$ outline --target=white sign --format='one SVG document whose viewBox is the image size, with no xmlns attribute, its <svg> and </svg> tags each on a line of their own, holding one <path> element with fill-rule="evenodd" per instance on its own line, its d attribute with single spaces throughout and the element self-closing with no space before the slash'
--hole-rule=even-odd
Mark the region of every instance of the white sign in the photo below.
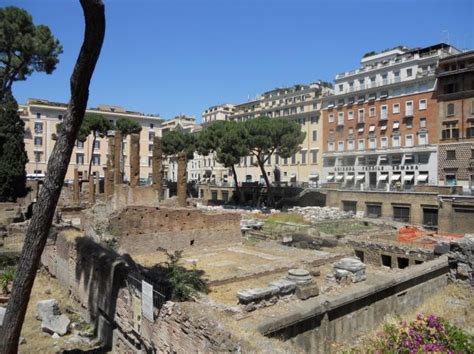
<svg viewBox="0 0 474 354">
<path fill-rule="evenodd" d="M 153 286 L 145 281 L 142 280 L 142 292 L 141 296 L 142 306 L 142 313 L 143 317 L 153 322 L 154 321 L 153 310 Z"/>
</svg>

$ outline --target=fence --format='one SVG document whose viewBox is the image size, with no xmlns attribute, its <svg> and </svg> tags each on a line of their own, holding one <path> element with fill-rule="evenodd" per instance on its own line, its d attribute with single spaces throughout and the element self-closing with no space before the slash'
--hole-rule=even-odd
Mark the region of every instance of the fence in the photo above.
<svg viewBox="0 0 474 354">
<path fill-rule="evenodd" d="M 164 293 L 163 289 L 162 289 L 151 282 L 150 282 L 153 287 L 153 304 L 155 308 L 161 309 L 162 305 L 166 302 L 166 296 L 162 293 Z M 149 282 L 138 274 L 128 274 L 126 280 L 127 285 L 132 287 L 135 288 L 140 294 L 142 291 L 142 280 Z M 156 290 L 155 290 L 157 288 L 163 292 Z"/>
</svg>

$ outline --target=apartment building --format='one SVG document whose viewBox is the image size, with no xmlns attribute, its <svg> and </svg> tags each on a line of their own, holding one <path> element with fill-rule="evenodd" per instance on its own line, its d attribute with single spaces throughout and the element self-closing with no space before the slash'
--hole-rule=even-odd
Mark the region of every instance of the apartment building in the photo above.
<svg viewBox="0 0 474 354">
<path fill-rule="evenodd" d="M 436 92 L 438 103 L 438 129 L 440 142 L 438 156 L 438 171 L 440 184 L 462 186 L 465 192 L 474 193 L 474 51 L 469 51 L 445 58 L 440 60 L 437 72 L 438 83 Z"/>
<path fill-rule="evenodd" d="M 233 113 L 236 105 L 230 104 L 222 104 L 220 105 L 213 106 L 205 110 L 202 114 L 202 125 L 205 126 L 212 123 L 216 121 L 222 121 L 227 120 Z"/>
<path fill-rule="evenodd" d="M 438 106 L 434 93 L 436 85 L 436 67 L 441 59 L 460 52 L 454 47 L 442 43 L 429 47 L 412 49 L 404 47 L 399 47 L 378 53 L 370 53 L 361 59 L 361 68 L 337 75 L 335 81 L 335 94 L 331 97 L 326 97 L 323 102 L 323 182 L 338 182 L 341 187 L 353 189 L 410 190 L 417 184 L 438 184 L 437 169 L 437 146 L 439 139 L 437 119 L 438 115 Z"/>
<path fill-rule="evenodd" d="M 53 136 L 56 132 L 56 126 L 62 121 L 67 109 L 67 104 L 38 99 L 29 99 L 26 104 L 18 106 L 21 119 L 25 122 L 25 147 L 29 161 L 26 167 L 28 176 L 43 176 L 46 171 L 47 163 L 55 143 Z M 118 118 L 125 117 L 138 121 L 142 127 L 140 135 L 140 162 L 141 166 L 140 177 L 147 180 L 151 175 L 151 160 L 153 136 L 161 134 L 160 129 L 163 119 L 157 115 L 146 115 L 142 113 L 127 111 L 121 107 L 103 105 L 96 108 L 87 110 L 87 112 L 100 114 L 114 123 Z M 80 175 L 86 179 L 90 160 L 92 156 L 92 173 L 98 173 L 101 177 L 105 176 L 102 168 L 106 167 L 108 147 L 106 139 L 98 137 L 93 147 L 91 134 L 84 143 L 78 141 L 72 153 L 69 167 L 65 179 L 72 180 L 74 175 L 74 169 L 78 168 Z M 125 179 L 128 180 L 130 173 L 129 157 L 130 136 L 124 139 L 125 165 Z"/>
<path fill-rule="evenodd" d="M 279 181 L 290 184 L 295 183 L 308 183 L 315 186 L 318 182 L 321 171 L 321 161 L 322 141 L 321 137 L 322 127 L 320 116 L 322 97 L 329 95 L 332 91 L 331 84 L 318 82 L 307 85 L 296 85 L 286 88 L 278 88 L 264 93 L 252 101 L 235 105 L 234 112 L 228 119 L 239 121 L 243 121 L 261 116 L 267 116 L 271 118 L 283 117 L 294 120 L 299 123 L 306 136 L 299 152 L 288 158 L 282 158 L 275 153 L 267 163 L 266 171 L 271 182 Z M 239 181 L 252 182 L 263 182 L 263 177 L 260 169 L 256 164 L 253 155 L 242 159 L 236 169 Z"/>
</svg>

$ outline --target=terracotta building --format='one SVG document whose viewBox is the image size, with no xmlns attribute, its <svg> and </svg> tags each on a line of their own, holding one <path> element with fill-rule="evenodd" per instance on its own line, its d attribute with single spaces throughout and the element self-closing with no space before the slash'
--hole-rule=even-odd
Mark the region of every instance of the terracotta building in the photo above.
<svg viewBox="0 0 474 354">
<path fill-rule="evenodd" d="M 465 192 L 474 193 L 474 51 L 469 51 L 440 60 L 437 72 L 438 83 L 436 95 L 438 100 L 438 127 L 440 140 L 438 158 L 440 184 L 462 186 Z"/>
<path fill-rule="evenodd" d="M 359 69 L 337 75 L 335 81 L 335 94 L 323 100 L 323 182 L 338 182 L 340 187 L 361 190 L 412 190 L 416 184 L 437 184 L 437 144 L 439 140 L 437 120 L 438 114 L 437 103 L 434 93 L 436 85 L 436 68 L 440 59 L 459 53 L 457 49 L 444 43 L 424 48 L 411 49 L 404 47 L 399 47 L 379 53 L 364 56 Z"/>
</svg>

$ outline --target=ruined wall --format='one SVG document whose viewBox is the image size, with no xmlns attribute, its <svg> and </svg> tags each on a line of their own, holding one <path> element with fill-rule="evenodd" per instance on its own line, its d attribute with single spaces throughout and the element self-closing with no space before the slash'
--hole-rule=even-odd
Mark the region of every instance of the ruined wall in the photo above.
<svg viewBox="0 0 474 354">
<path fill-rule="evenodd" d="M 114 194 L 112 198 L 112 205 L 114 209 L 120 209 L 127 206 L 158 206 L 159 201 L 158 196 L 159 196 L 158 192 L 151 186 L 141 186 L 133 188 L 127 185 L 123 184 L 116 184 L 114 187 Z"/>
<path fill-rule="evenodd" d="M 128 207 L 110 220 L 108 232 L 119 238 L 119 250 L 133 255 L 149 253 L 161 248 L 168 250 L 177 250 L 192 247 L 198 247 L 239 242 L 241 241 L 240 224 L 240 215 L 231 213 L 207 213 L 194 209 L 174 209 L 142 207 Z"/>
<path fill-rule="evenodd" d="M 457 197 L 452 198 L 446 197 L 442 197 L 441 199 L 439 211 L 439 230 L 457 233 L 474 233 L 474 198 L 464 197 L 461 198 Z"/>
<path fill-rule="evenodd" d="M 379 242 L 375 241 L 353 240 L 347 240 L 347 245 L 351 246 L 355 251 L 357 256 L 365 263 L 377 266 L 387 266 L 391 268 L 405 268 L 403 267 L 422 263 L 428 260 L 433 260 L 435 256 L 432 249 L 426 248 L 421 248 L 406 246 L 399 244 Z M 383 264 L 382 255 L 387 257 L 388 264 Z"/>
<path fill-rule="evenodd" d="M 352 291 L 329 297 L 321 296 L 308 300 L 300 307 L 289 311 L 286 315 L 274 318 L 259 327 L 260 332 L 269 336 L 289 341 L 306 352 L 319 353 L 326 353 L 331 351 L 333 342 L 343 343 L 349 341 L 374 329 L 383 321 L 386 315 L 397 315 L 409 312 L 424 302 L 428 297 L 447 284 L 447 278 L 448 266 L 446 258 L 440 258 L 429 262 L 415 266 L 395 274 L 387 274 L 387 278 L 372 285 L 361 283 L 357 286 L 353 285 Z"/>
</svg>

